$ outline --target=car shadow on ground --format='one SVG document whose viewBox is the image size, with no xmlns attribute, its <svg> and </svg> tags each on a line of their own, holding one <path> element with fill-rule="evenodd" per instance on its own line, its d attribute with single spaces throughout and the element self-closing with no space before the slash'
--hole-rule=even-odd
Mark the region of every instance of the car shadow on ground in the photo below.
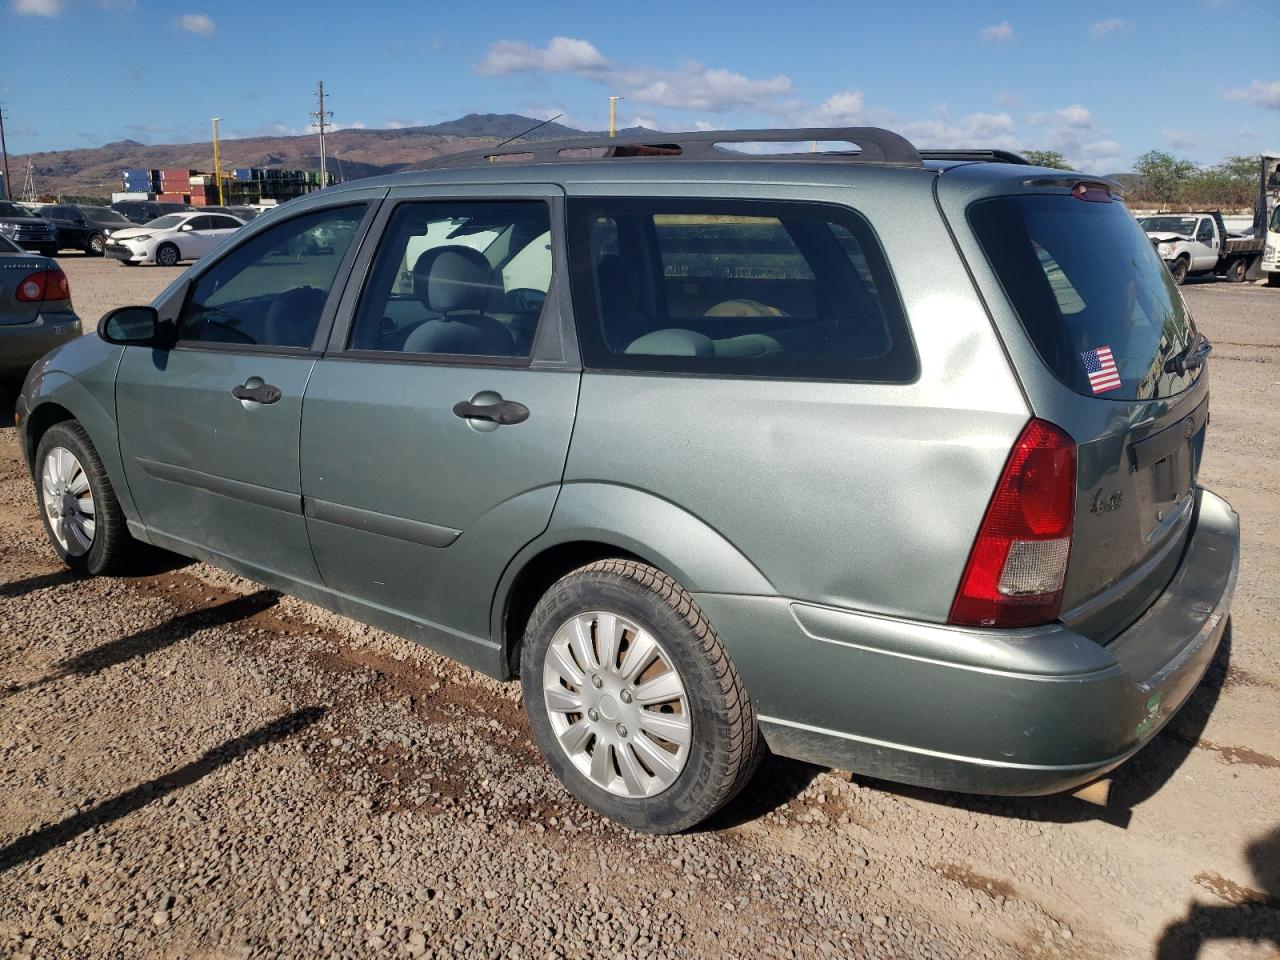
<svg viewBox="0 0 1280 960">
<path fill-rule="evenodd" d="M 199 630 L 243 620 L 272 607 L 279 601 L 280 594 L 273 590 L 263 589 L 249 595 L 235 598 L 216 605 L 201 608 L 173 617 L 158 625 L 111 641 L 55 665 L 52 671 L 39 679 L 23 685 L 11 685 L 4 691 L 5 695 L 12 696 L 70 676 L 87 676 L 131 660 L 151 654 L 183 640 Z"/>
<path fill-rule="evenodd" d="M 1166 927 L 1155 950 L 1156 960 L 1194 960 L 1208 942 L 1222 940 L 1244 940 L 1280 948 L 1280 827 L 1247 846 L 1245 855 L 1259 889 L 1248 888 L 1216 876 L 1202 874 L 1195 879 L 1210 889 L 1230 905 L 1204 905 L 1193 902 L 1184 918 Z"/>
<path fill-rule="evenodd" d="M 1112 785 L 1109 802 L 1104 808 L 1064 794 L 1040 797 L 995 797 L 961 794 L 873 781 L 881 789 L 925 802 L 952 806 L 987 815 L 1057 823 L 1100 821 L 1127 829 L 1134 809 L 1155 795 L 1174 775 L 1197 745 L 1225 684 L 1230 662 L 1233 625 L 1228 621 L 1217 652 L 1199 685 L 1164 729 L 1135 755 L 1111 773 Z"/>
<path fill-rule="evenodd" d="M 795 799 L 825 768 L 771 754 L 766 754 L 755 774 L 739 795 L 713 816 L 694 828 L 692 832 L 714 832 L 738 826 L 758 819 Z"/>
<path fill-rule="evenodd" d="M 0 849 L 0 874 L 39 857 L 87 831 L 119 819 L 170 793 L 190 785 L 221 767 L 233 762 L 259 748 L 288 737 L 319 720 L 326 712 L 323 707 L 314 706 L 290 713 L 209 750 L 198 759 L 171 772 L 140 785 L 55 823 L 20 838 Z"/>
</svg>

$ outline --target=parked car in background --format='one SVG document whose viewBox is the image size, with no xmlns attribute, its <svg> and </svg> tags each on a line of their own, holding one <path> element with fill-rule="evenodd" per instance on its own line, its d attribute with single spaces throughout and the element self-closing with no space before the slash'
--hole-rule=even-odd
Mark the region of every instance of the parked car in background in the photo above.
<svg viewBox="0 0 1280 960">
<path fill-rule="evenodd" d="M 47 256 L 30 253 L 0 234 L 0 387 L 20 381 L 32 364 L 47 352 L 81 334 L 81 322 L 73 310 L 68 279 L 55 261 Z"/>
<path fill-rule="evenodd" d="M 1243 237 L 1230 234 L 1219 211 L 1207 211 L 1181 214 L 1163 214 L 1140 217 L 1138 222 L 1155 245 L 1157 252 L 1178 284 L 1182 284 L 1188 276 L 1219 275 L 1235 282 L 1243 282 L 1263 255 L 1264 242 L 1262 238 Z"/>
<path fill-rule="evenodd" d="M 148 263 L 172 267 L 182 261 L 198 259 L 211 251 L 227 237 L 244 225 L 240 219 L 226 214 L 192 212 L 168 214 L 139 227 L 135 226 L 115 232 L 106 247 L 106 254 L 129 266 Z"/>
<path fill-rule="evenodd" d="M 58 250 L 56 227 L 49 221 L 31 213 L 27 207 L 6 201 L 0 201 L 0 235 L 25 249 L 33 250 L 45 256 L 53 256 Z"/>
<path fill-rule="evenodd" d="M 181 203 L 135 200 L 128 200 L 114 202 L 111 207 L 135 224 L 144 224 L 170 213 L 179 213 L 189 211 L 190 207 Z"/>
<path fill-rule="evenodd" d="M 113 574 L 140 541 L 201 559 L 431 646 L 492 676 L 521 680 L 531 734 L 556 776 L 584 804 L 636 830 L 672 833 L 705 820 L 745 786 L 764 751 L 936 789 L 1017 796 L 1074 790 L 1106 774 L 1148 743 L 1193 693 L 1226 633 L 1239 562 L 1239 517 L 1197 480 L 1209 417 L 1209 344 L 1112 180 L 1035 166 L 1001 151 L 922 151 L 889 130 L 852 130 L 730 131 L 521 144 L 438 159 L 428 168 L 321 190 L 260 218 L 167 287 L 150 306 L 122 307 L 102 317 L 98 338 L 82 338 L 40 361 L 16 402 L 17 429 L 53 551 L 74 571 Z M 721 145 L 789 141 L 792 154 L 735 154 Z M 812 140 L 847 142 L 846 153 L 810 154 Z"/>
<path fill-rule="evenodd" d="M 261 211 L 251 206 L 207 206 L 198 209 L 208 213 L 225 213 L 236 217 L 248 224 L 259 215 Z"/>
<path fill-rule="evenodd" d="M 58 249 L 76 248 L 94 256 L 103 255 L 107 241 L 116 231 L 134 226 L 134 224 L 114 209 L 102 206 L 69 204 L 58 204 L 41 207 L 41 216 L 53 223 L 57 231 Z"/>
</svg>

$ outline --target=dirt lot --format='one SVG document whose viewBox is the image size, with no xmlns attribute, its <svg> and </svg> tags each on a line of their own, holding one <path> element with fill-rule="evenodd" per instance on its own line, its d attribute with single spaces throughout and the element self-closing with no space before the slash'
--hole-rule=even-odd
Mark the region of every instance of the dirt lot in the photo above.
<svg viewBox="0 0 1280 960">
<path fill-rule="evenodd" d="M 598 820 L 562 793 L 530 746 L 516 685 L 497 685 L 409 644 L 203 566 L 161 559 L 131 579 L 79 580 L 64 573 L 45 544 L 11 428 L 0 432 L 0 955 L 8 957 L 624 956 L 843 957 L 1280 957 L 1280 659 L 1276 655 L 1280 616 L 1280 290 L 1206 282 L 1185 288 L 1201 326 L 1213 340 L 1213 416 L 1202 478 L 1241 512 L 1245 551 L 1229 643 L 1187 709 L 1119 775 L 1111 810 L 1068 799 L 995 800 L 910 789 L 771 759 L 745 794 L 706 831 L 675 838 L 640 838 Z M 110 305 L 145 301 L 178 272 L 65 257 L 75 299 L 89 324 Z"/>
</svg>

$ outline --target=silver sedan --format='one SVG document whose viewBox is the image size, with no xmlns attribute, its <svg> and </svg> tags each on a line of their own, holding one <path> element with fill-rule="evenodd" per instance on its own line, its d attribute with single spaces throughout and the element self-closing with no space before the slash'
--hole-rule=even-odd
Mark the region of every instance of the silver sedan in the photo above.
<svg viewBox="0 0 1280 960">
<path fill-rule="evenodd" d="M 36 360 L 59 345 L 82 334 L 81 321 L 74 311 L 67 278 L 54 259 L 28 252 L 0 235 L 0 380 L 19 380 Z"/>
</svg>

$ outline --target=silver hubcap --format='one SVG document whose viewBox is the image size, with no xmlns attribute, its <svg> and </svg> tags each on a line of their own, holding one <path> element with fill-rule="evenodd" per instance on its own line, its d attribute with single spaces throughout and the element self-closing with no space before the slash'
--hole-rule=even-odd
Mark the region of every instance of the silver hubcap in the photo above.
<svg viewBox="0 0 1280 960">
<path fill-rule="evenodd" d="M 652 797 L 671 786 L 686 766 L 692 737 L 692 722 L 685 686 L 661 642 L 634 623 L 616 614 L 596 611 L 576 616 L 560 627 L 550 643 L 543 671 L 544 703 L 558 743 L 578 770 L 596 785 L 616 795 L 632 798 Z"/>
<path fill-rule="evenodd" d="M 42 501 L 50 527 L 57 542 L 68 555 L 79 556 L 86 554 L 91 548 L 95 531 L 95 506 L 87 475 L 78 459 L 66 448 L 56 447 L 50 450 L 44 461 L 41 478 Z"/>
</svg>

